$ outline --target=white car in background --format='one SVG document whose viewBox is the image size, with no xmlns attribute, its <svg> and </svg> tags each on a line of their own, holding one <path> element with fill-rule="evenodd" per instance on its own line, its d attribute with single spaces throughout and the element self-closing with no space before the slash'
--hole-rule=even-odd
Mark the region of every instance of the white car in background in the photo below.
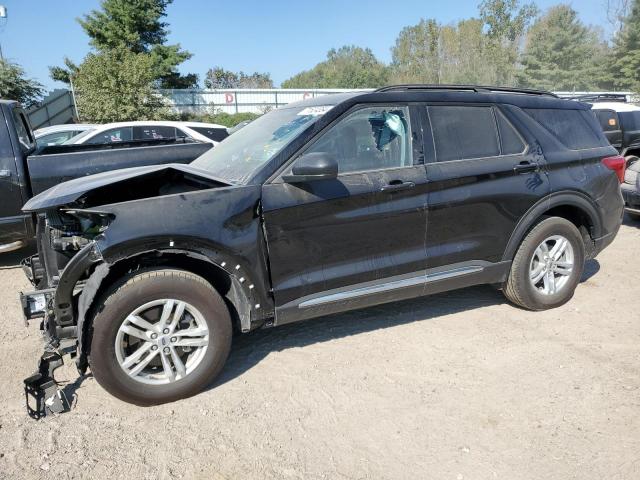
<svg viewBox="0 0 640 480">
<path fill-rule="evenodd" d="M 93 130 L 82 133 L 65 142 L 65 144 L 103 144 L 134 141 L 139 140 L 146 140 L 176 138 L 186 138 L 201 142 L 217 144 L 228 136 L 227 127 L 211 123 L 167 121 L 132 121 L 104 124 L 99 126 Z"/>
<path fill-rule="evenodd" d="M 38 147 L 42 147 L 61 144 L 82 133 L 95 129 L 98 125 L 90 124 L 62 124 L 42 128 L 35 130 L 34 134 Z"/>
</svg>

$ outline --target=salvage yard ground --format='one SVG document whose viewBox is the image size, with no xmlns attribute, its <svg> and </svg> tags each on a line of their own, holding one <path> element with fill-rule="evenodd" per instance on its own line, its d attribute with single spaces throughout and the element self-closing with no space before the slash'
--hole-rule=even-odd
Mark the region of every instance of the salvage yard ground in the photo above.
<svg viewBox="0 0 640 480">
<path fill-rule="evenodd" d="M 90 478 L 323 479 L 443 479 L 640 479 L 640 223 L 626 220 L 615 242 L 589 265 L 572 302 L 558 309 L 534 314 L 509 306 L 500 293 L 488 287 L 480 287 L 323 318 L 237 338 L 223 376 L 209 390 L 193 398 L 160 407 L 142 408 L 123 403 L 103 391 L 91 377 L 67 388 L 77 394 L 76 406 L 70 413 L 36 422 L 25 416 L 21 380 L 34 370 L 41 346 L 37 325 L 23 326 L 16 292 L 29 286 L 20 269 L 15 267 L 20 255 L 0 256 L 0 312 L 4 326 L 0 335 L 0 478 Z M 76 379 L 75 369 L 70 364 L 58 371 L 58 379 Z"/>
</svg>

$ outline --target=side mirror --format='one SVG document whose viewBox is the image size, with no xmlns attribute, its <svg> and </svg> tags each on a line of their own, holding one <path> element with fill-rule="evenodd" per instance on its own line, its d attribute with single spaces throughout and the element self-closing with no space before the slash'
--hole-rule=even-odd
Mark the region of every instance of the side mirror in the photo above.
<svg viewBox="0 0 640 480">
<path fill-rule="evenodd" d="M 284 175 L 283 180 L 288 183 L 295 183 L 308 182 L 316 180 L 335 179 L 338 174 L 338 165 L 336 160 L 329 154 L 325 152 L 317 152 L 307 154 L 302 156 L 295 162 L 290 175 Z"/>
</svg>

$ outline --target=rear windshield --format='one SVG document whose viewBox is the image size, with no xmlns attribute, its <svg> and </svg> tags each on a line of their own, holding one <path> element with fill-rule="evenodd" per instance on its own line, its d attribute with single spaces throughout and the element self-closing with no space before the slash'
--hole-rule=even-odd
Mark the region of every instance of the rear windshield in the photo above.
<svg viewBox="0 0 640 480">
<path fill-rule="evenodd" d="M 563 144 L 570 149 L 576 150 L 594 148 L 605 146 L 609 144 L 603 133 L 601 128 L 593 112 L 588 110 L 556 109 L 524 109 L 529 115 L 551 133 Z"/>
</svg>

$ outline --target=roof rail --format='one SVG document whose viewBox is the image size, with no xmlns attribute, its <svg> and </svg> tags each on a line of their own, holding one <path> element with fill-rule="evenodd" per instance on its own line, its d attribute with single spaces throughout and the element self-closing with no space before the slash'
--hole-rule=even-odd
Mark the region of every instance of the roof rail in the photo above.
<svg viewBox="0 0 640 480">
<path fill-rule="evenodd" d="M 585 94 L 573 96 L 568 96 L 565 98 L 572 100 L 586 102 L 593 102 L 606 101 L 628 103 L 627 94 L 605 93 L 606 94 Z"/>
<path fill-rule="evenodd" d="M 374 91 L 377 92 L 389 92 L 396 91 L 419 90 L 441 90 L 468 91 L 489 93 L 494 92 L 539 95 L 545 95 L 560 98 L 553 93 L 548 91 L 524 88 L 510 87 L 467 85 L 439 84 L 402 84 L 383 87 Z"/>
</svg>

